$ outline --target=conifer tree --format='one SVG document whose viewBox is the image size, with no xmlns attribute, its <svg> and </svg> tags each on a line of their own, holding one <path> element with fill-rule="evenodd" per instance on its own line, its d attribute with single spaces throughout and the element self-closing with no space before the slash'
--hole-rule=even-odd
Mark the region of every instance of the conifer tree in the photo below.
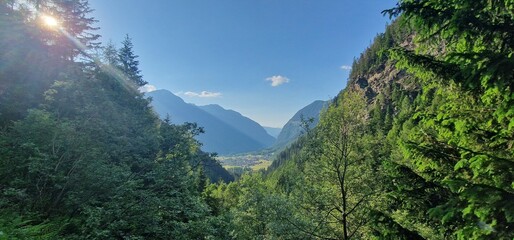
<svg viewBox="0 0 514 240">
<path fill-rule="evenodd" d="M 134 54 L 133 49 L 133 45 L 132 40 L 127 33 L 125 38 L 122 43 L 122 47 L 119 49 L 118 53 L 120 65 L 121 70 L 125 73 L 129 80 L 139 87 L 143 86 L 147 84 L 147 82 L 143 80 L 142 76 L 139 69 L 139 61 L 137 60 L 138 56 Z"/>
<path fill-rule="evenodd" d="M 116 48 L 116 47 L 112 41 L 109 41 L 103 48 L 103 53 L 102 51 L 103 56 L 102 57 L 105 64 L 108 64 L 112 66 L 119 66 L 118 51 Z"/>
<path fill-rule="evenodd" d="M 99 29 L 93 25 L 98 21 L 94 18 L 89 16 L 94 10 L 90 8 L 87 0 L 39 0 L 35 1 L 29 1 L 31 5 L 29 9 L 33 8 L 37 10 L 33 13 L 36 21 L 40 21 L 40 17 L 44 15 L 51 16 L 58 22 L 58 29 L 52 29 L 55 31 L 50 31 L 47 29 L 41 31 L 41 36 L 51 48 L 52 53 L 65 59 L 72 61 L 81 56 L 86 58 L 89 51 L 98 48 L 100 44 L 97 40 L 101 36 L 93 32 Z"/>
<path fill-rule="evenodd" d="M 422 85 L 423 91 L 417 105 L 419 110 L 412 118 L 416 125 L 405 135 L 403 145 L 405 156 L 412 163 L 410 167 L 426 179 L 450 191 L 448 200 L 432 208 L 429 212 L 431 216 L 438 219 L 445 225 L 452 224 L 452 234 L 460 239 L 510 239 L 514 236 L 512 229 L 514 222 L 513 188 L 514 158 L 514 97 L 512 93 L 514 78 L 512 72 L 514 65 L 512 54 L 514 50 L 514 17 L 512 1 L 477 1 L 473 0 L 455 1 L 420 0 L 404 0 L 399 2 L 398 6 L 385 12 L 393 16 L 401 14 L 416 30 L 417 51 L 401 48 L 394 49 L 391 55 L 398 61 L 397 65 L 417 77 Z"/>
</svg>

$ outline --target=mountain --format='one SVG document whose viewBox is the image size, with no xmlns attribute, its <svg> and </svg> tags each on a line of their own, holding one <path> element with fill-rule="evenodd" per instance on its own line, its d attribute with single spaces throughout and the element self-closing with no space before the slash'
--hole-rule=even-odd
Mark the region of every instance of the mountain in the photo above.
<svg viewBox="0 0 514 240">
<path fill-rule="evenodd" d="M 205 129 L 205 133 L 197 136 L 198 140 L 203 143 L 202 150 L 209 152 L 215 152 L 221 154 L 229 154 L 246 152 L 259 150 L 270 146 L 273 142 L 273 138 L 266 134 L 265 130 L 256 123 L 234 111 L 226 110 L 218 106 L 211 105 L 200 107 L 185 102 L 179 97 L 167 90 L 158 90 L 145 94 L 152 98 L 152 106 L 162 119 L 169 115 L 173 123 L 178 124 L 186 122 L 194 122 Z"/>
<path fill-rule="evenodd" d="M 240 113 L 233 110 L 227 110 L 220 106 L 215 104 L 200 106 L 198 107 L 203 110 L 224 122 L 233 127 L 240 132 L 250 137 L 265 146 L 270 146 L 275 143 L 275 138 L 268 134 L 266 130 L 259 124 L 251 119 L 240 114 Z"/>
<path fill-rule="evenodd" d="M 273 136 L 276 139 L 280 133 L 282 129 L 283 128 L 267 127 L 263 126 L 263 127 L 269 135 Z"/>
<path fill-rule="evenodd" d="M 314 120 L 310 127 L 316 126 L 319 120 L 319 116 L 322 109 L 328 105 L 328 101 L 317 100 L 298 111 L 284 126 L 279 134 L 273 148 L 278 149 L 286 146 L 290 143 L 298 138 L 301 134 L 303 130 L 301 125 L 302 121 L 302 117 L 304 120 L 308 120 L 311 118 Z"/>
</svg>

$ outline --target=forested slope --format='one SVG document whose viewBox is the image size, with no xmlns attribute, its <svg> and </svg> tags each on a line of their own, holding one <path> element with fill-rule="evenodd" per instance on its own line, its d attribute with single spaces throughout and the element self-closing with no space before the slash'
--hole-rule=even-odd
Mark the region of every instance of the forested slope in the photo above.
<svg viewBox="0 0 514 240">
<path fill-rule="evenodd" d="M 209 176 L 214 182 L 221 178 L 228 180 L 232 178 L 209 154 L 199 151 L 199 143 L 192 137 L 201 131 L 193 124 L 173 125 L 168 121 L 160 121 L 137 88 L 145 84 L 138 68 L 137 56 L 133 53 L 131 39 L 127 36 L 119 49 L 110 44 L 103 46 L 97 41 L 98 35 L 94 34 L 94 19 L 88 17 L 90 10 L 86 0 L 58 1 L 0 1 L 0 239 L 194 239 L 212 237 L 224 238 L 222 219 L 213 215 L 201 194 Z M 59 17 L 60 26 L 51 26 L 42 21 L 43 13 Z M 92 50 L 102 47 L 103 57 L 93 57 Z"/>
<path fill-rule="evenodd" d="M 299 110 L 295 114 L 283 127 L 278 136 L 276 141 L 273 146 L 274 149 L 280 150 L 293 142 L 302 135 L 303 131 L 303 126 L 306 121 L 313 121 L 308 124 L 315 127 L 319 120 L 320 112 L 329 105 L 327 101 L 318 100 L 313 102 Z"/>
<path fill-rule="evenodd" d="M 369 48 L 354 62 L 348 85 L 323 114 L 317 127 L 307 132 L 306 136 L 280 154 L 270 172 L 244 176 L 240 181 L 226 185 L 220 185 L 211 193 L 232 216 L 239 237 L 243 239 L 275 238 L 290 239 L 512 239 L 514 235 L 514 193 L 513 189 L 514 131 L 512 84 L 514 80 L 513 42 L 514 6 L 508 1 L 405 1 L 385 13 L 398 18 L 383 34 L 379 34 Z"/>
</svg>

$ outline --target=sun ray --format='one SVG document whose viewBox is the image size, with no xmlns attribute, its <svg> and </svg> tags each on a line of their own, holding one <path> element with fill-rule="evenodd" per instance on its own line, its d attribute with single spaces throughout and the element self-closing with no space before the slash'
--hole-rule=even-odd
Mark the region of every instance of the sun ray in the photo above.
<svg viewBox="0 0 514 240">
<path fill-rule="evenodd" d="M 47 15 L 43 15 L 41 18 L 44 25 L 48 27 L 48 28 L 55 29 L 59 27 L 59 23 L 57 19 L 51 16 Z"/>
</svg>

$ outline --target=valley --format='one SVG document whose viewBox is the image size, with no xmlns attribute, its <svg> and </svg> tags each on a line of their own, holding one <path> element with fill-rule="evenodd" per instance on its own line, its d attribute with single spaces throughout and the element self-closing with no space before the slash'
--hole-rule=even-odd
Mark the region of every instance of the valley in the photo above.
<svg viewBox="0 0 514 240">
<path fill-rule="evenodd" d="M 273 153 L 245 153 L 243 154 L 217 156 L 216 159 L 222 166 L 230 172 L 238 173 L 245 171 L 254 171 L 265 170 L 271 165 L 273 158 Z"/>
<path fill-rule="evenodd" d="M 199 1 L 0 0 L 0 240 L 51 239 L 76 240 L 86 239 L 177 240 L 202 239 L 328 239 L 333 240 L 388 239 L 411 240 L 514 239 L 514 23 L 514 0 L 484 1 L 390 0 L 367 3 L 356 1 Z M 94 12 L 88 2 L 94 3 L 101 12 Z"/>
</svg>

